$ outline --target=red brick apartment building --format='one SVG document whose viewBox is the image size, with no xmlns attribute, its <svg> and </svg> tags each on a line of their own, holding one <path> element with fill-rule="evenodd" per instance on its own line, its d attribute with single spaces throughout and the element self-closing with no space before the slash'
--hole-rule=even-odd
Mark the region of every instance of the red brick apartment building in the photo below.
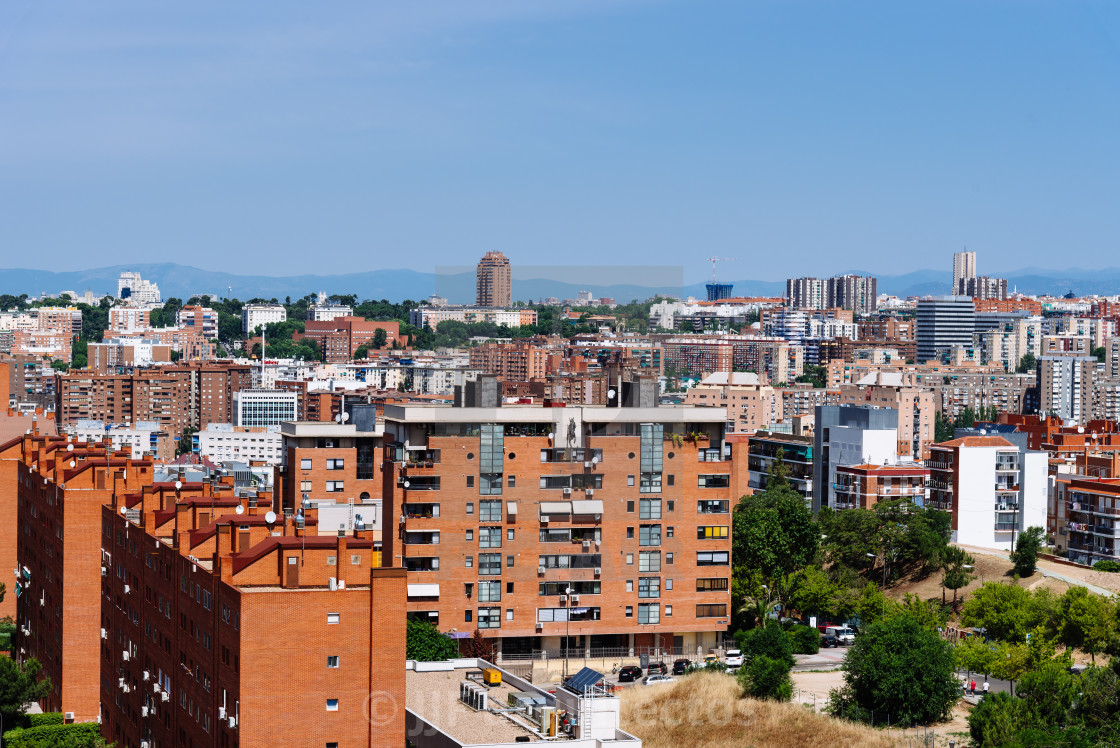
<svg viewBox="0 0 1120 748">
<path fill-rule="evenodd" d="M 76 721 L 100 719 L 102 736 L 122 747 L 310 745 L 373 746 L 404 745 L 404 570 L 381 568 L 371 530 L 357 528 L 352 535 L 318 536 L 316 510 L 295 516 L 271 514 L 273 496 L 235 489 L 230 478 L 207 483 L 156 482 L 152 463 L 107 453 L 101 445 L 74 444 L 62 439 L 27 435 L 3 446 L 0 462 L 15 461 L 18 475 L 20 597 L 17 607 L 17 656 L 39 658 L 56 689 L 41 703 L 45 709 L 72 712 Z M 372 705 L 379 705 L 375 721 L 366 718 Z"/>
<path fill-rule="evenodd" d="M 350 424 L 285 424 L 286 463 L 281 483 L 285 507 L 305 492 L 311 499 L 381 497 L 383 504 L 383 552 L 386 565 L 408 569 L 408 613 L 448 631 L 480 631 L 496 640 L 504 657 L 561 648 L 566 632 L 574 649 L 659 647 L 689 653 L 715 646 L 730 622 L 730 510 L 747 485 L 746 457 L 724 442 L 725 415 L 720 409 L 656 406 L 656 382 L 624 383 L 619 407 L 499 406 L 496 378 L 482 377 L 459 396 L 460 407 L 384 405 L 384 423 L 364 432 Z M 377 457 L 383 486 L 379 495 L 373 485 L 378 474 L 361 464 L 362 438 L 385 447 Z"/>
<path fill-rule="evenodd" d="M 378 329 L 384 330 L 386 334 L 385 348 L 391 347 L 399 338 L 399 321 L 372 321 L 356 316 L 344 316 L 329 320 L 315 321 L 307 320 L 302 337 L 315 340 L 323 351 L 326 363 L 343 363 L 351 361 L 356 351 L 363 345 L 373 349 L 373 341 Z"/>
</svg>

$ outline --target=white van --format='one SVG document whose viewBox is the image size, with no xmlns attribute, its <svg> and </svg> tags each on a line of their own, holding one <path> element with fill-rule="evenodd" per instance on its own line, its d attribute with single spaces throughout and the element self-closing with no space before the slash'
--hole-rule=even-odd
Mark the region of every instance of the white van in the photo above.
<svg viewBox="0 0 1120 748">
<path fill-rule="evenodd" d="M 825 634 L 835 636 L 838 642 L 844 646 L 848 646 L 854 643 L 855 634 L 853 630 L 844 626 L 831 626 L 826 628 Z"/>
</svg>

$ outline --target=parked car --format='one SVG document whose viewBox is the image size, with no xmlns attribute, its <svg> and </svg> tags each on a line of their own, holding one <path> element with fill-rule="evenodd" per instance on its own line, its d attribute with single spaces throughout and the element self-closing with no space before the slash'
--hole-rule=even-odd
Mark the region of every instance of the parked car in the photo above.
<svg viewBox="0 0 1120 748">
<path fill-rule="evenodd" d="M 705 655 L 704 662 L 705 666 L 709 664 L 714 662 L 718 662 L 719 658 L 713 654 Z"/>
<path fill-rule="evenodd" d="M 743 656 L 741 650 L 737 649 L 729 649 L 726 653 L 722 661 L 725 666 L 729 668 L 738 668 L 742 666 L 743 662 Z"/>
<path fill-rule="evenodd" d="M 668 668 L 664 662 L 650 662 L 646 671 L 647 675 L 668 675 Z"/>
<path fill-rule="evenodd" d="M 643 685 L 648 686 L 671 683 L 675 683 L 677 679 L 667 675 L 653 675 L 651 676 L 647 676 L 643 681 Z"/>
<path fill-rule="evenodd" d="M 820 644 L 821 648 L 838 647 L 840 644 L 839 640 L 832 634 L 822 634 L 820 640 Z"/>
<path fill-rule="evenodd" d="M 855 633 L 851 628 L 844 626 L 829 626 L 824 633 L 835 636 L 842 645 L 847 646 L 854 643 Z"/>
<path fill-rule="evenodd" d="M 672 669 L 672 673 L 675 675 L 682 675 L 686 673 L 691 663 L 689 659 L 679 659 L 674 661 Z"/>
<path fill-rule="evenodd" d="M 618 677 L 619 682 L 632 682 L 638 680 L 642 677 L 643 673 L 642 669 L 637 666 L 625 666 L 619 670 Z"/>
</svg>

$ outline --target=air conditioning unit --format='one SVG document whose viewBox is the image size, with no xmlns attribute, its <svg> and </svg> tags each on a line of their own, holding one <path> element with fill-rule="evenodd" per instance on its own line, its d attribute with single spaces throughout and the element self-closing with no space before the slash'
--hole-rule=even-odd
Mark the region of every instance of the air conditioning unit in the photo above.
<svg viewBox="0 0 1120 748">
<path fill-rule="evenodd" d="M 151 679 L 150 678 L 150 673 L 147 669 L 142 672 L 142 680 L 146 682 Z"/>
<path fill-rule="evenodd" d="M 593 496 L 594 494 L 594 490 L 590 488 L 589 488 L 585 490 L 585 495 L 588 496 Z"/>
<path fill-rule="evenodd" d="M 44 592 L 41 596 L 40 601 L 40 605 L 41 607 L 45 606 L 45 594 Z"/>
<path fill-rule="evenodd" d="M 103 640 L 107 640 L 107 636 L 108 632 L 105 628 L 101 628 L 100 631 L 101 637 Z"/>
<path fill-rule="evenodd" d="M 334 591 L 338 589 L 337 578 L 335 577 L 328 577 L 328 586 L 329 590 Z"/>
<path fill-rule="evenodd" d="M 591 468 L 593 464 L 591 461 L 585 461 L 583 466 L 587 469 Z"/>
<path fill-rule="evenodd" d="M 340 590 L 344 590 L 345 588 L 345 580 L 339 579 L 338 582 L 338 589 Z"/>
<path fill-rule="evenodd" d="M 101 570 L 101 574 L 103 577 L 107 576 L 108 568 L 102 565 Z"/>
<path fill-rule="evenodd" d="M 568 597 L 565 593 L 559 596 L 560 603 L 561 601 L 562 603 L 567 601 Z"/>
<path fill-rule="evenodd" d="M 227 717 L 226 708 L 227 707 L 221 706 L 218 709 L 218 720 L 223 720 Z"/>
<path fill-rule="evenodd" d="M 76 718 L 73 712 L 65 712 L 64 715 L 64 720 L 67 721 L 72 721 Z"/>
<path fill-rule="evenodd" d="M 540 518 L 540 522 L 543 524 L 548 524 L 551 518 L 547 515 L 542 515 Z"/>
<path fill-rule="evenodd" d="M 571 493 L 571 489 L 570 487 L 567 487 L 563 488 L 563 494 L 566 495 L 570 495 Z"/>
<path fill-rule="evenodd" d="M 140 748 L 149 748 L 149 742 L 143 739 L 140 743 Z"/>
<path fill-rule="evenodd" d="M 596 521 L 601 521 L 601 514 L 595 514 L 594 517 Z"/>
<path fill-rule="evenodd" d="M 582 544 L 582 548 L 586 550 L 590 548 L 590 541 L 588 540 L 584 540 Z"/>
<path fill-rule="evenodd" d="M 161 685 L 157 682 L 153 684 L 153 692 L 158 694 L 161 690 Z"/>
<path fill-rule="evenodd" d="M 572 596 L 571 597 L 571 603 L 574 605 L 579 603 L 579 597 L 578 595 L 574 595 Z"/>
<path fill-rule="evenodd" d="M 231 716 L 228 721 L 229 729 L 236 729 L 237 723 L 237 717 Z"/>
<path fill-rule="evenodd" d="M 131 690 L 130 686 L 126 683 L 123 687 L 122 691 L 128 694 Z"/>
<path fill-rule="evenodd" d="M 123 652 L 122 650 L 122 660 L 125 661 L 129 661 L 130 659 L 130 653 L 128 650 L 124 650 Z"/>
<path fill-rule="evenodd" d="M 130 594 L 131 589 L 130 586 L 126 584 L 123 589 L 125 595 L 126 594 Z"/>
<path fill-rule="evenodd" d="M 543 628 L 543 623 L 541 622 L 537 622 L 536 625 L 536 630 L 540 632 Z"/>
<path fill-rule="evenodd" d="M 142 706 L 141 709 L 141 716 L 143 717 L 147 717 L 149 713 L 149 708 L 146 706 Z"/>
<path fill-rule="evenodd" d="M 594 575 L 597 576 L 601 576 L 601 571 L 602 573 L 601 567 L 595 567 L 594 571 Z"/>
<path fill-rule="evenodd" d="M 118 678 L 118 687 L 122 689 L 124 688 L 125 684 L 125 680 L 123 677 L 119 677 L 121 678 Z"/>
<path fill-rule="evenodd" d="M 545 570 L 546 570 L 544 566 L 539 566 L 538 569 L 538 574 L 542 576 L 545 572 Z"/>
<path fill-rule="evenodd" d="M 170 696 L 168 692 L 166 691 L 162 691 L 160 695 L 161 695 L 161 699 L 163 702 L 167 702 L 170 700 Z"/>
</svg>

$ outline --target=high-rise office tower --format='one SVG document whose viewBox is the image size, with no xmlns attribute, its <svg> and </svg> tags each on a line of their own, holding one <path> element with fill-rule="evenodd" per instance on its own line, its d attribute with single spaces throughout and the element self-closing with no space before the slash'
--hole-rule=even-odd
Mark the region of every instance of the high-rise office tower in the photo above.
<svg viewBox="0 0 1120 748">
<path fill-rule="evenodd" d="M 944 296 L 918 300 L 916 316 L 917 331 L 917 350 L 918 362 L 923 363 L 936 358 L 955 347 L 970 347 L 975 329 L 975 312 L 973 300 L 969 297 L 951 296 Z"/>
<path fill-rule="evenodd" d="M 511 266 L 508 258 L 502 252 L 487 252 L 477 265 L 476 305 L 482 307 L 505 307 L 511 305 Z"/>
<path fill-rule="evenodd" d="M 961 282 L 976 276 L 976 252 L 972 251 L 959 252 L 954 253 L 953 270 L 953 283 L 951 293 L 956 294 L 960 293 Z"/>
</svg>

